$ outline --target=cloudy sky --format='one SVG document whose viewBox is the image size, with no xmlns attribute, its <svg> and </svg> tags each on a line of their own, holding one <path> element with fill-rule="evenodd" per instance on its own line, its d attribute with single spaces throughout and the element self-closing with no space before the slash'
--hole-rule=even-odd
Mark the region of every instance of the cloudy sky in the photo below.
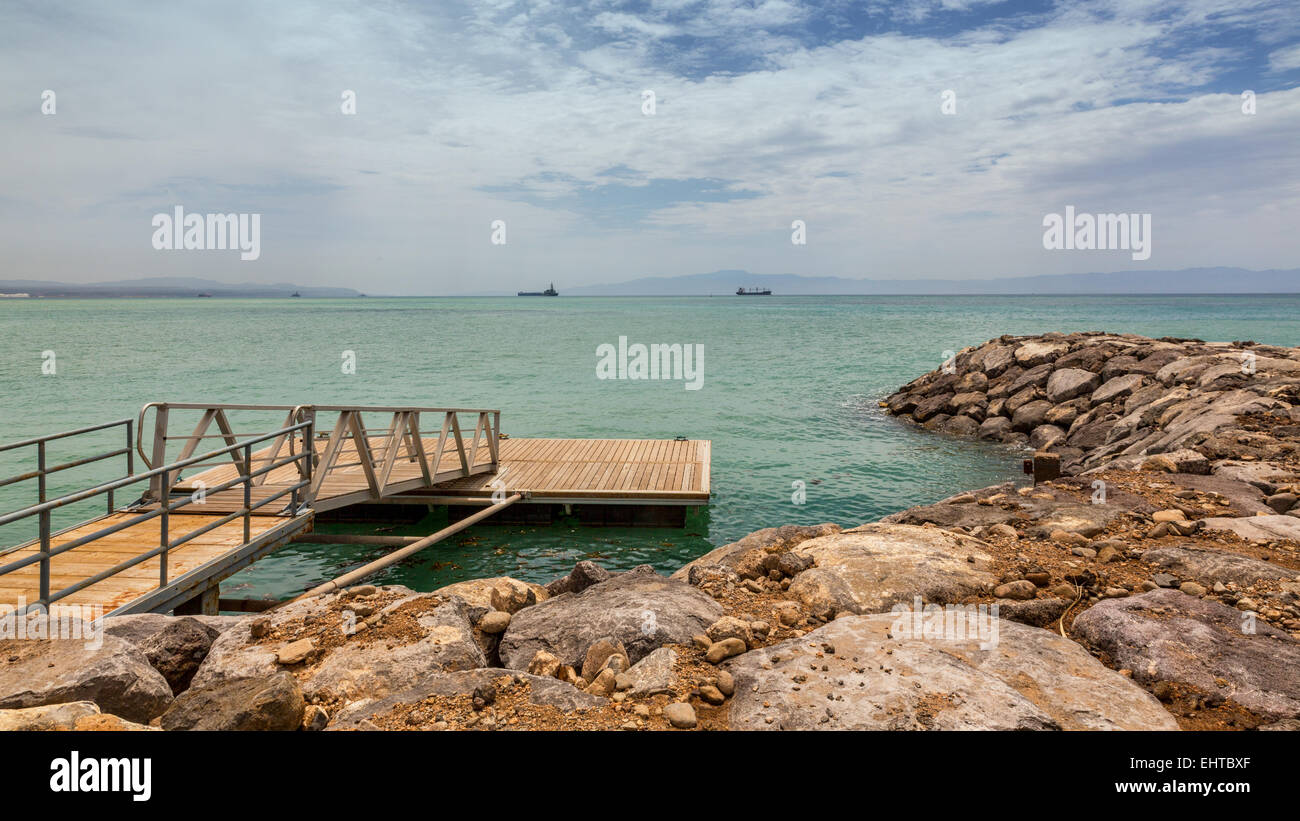
<svg viewBox="0 0 1300 821">
<path fill-rule="evenodd" d="M 1103 0 L 1099 2 L 668 0 L 567 2 L 337 2 L 105 3 L 9 0 L 0 7 L 0 279 L 91 281 L 154 275 L 346 286 L 372 293 L 415 294 L 477 292 L 556 283 L 559 287 L 734 268 L 756 272 L 879 278 L 958 278 L 1213 265 L 1300 267 L 1300 7 L 1295 0 Z M 1042 249 L 1043 217 L 1070 205 L 1087 212 L 1151 213 L 1154 253 L 1141 264 L 1122 251 L 1055 252 Z M 242 262 L 237 252 L 153 250 L 151 219 L 179 204 L 188 212 L 260 213 L 262 257 Z M 792 221 L 807 224 L 807 244 L 791 244 Z M 506 222 L 506 244 L 491 243 L 493 220 Z M 346 90 L 356 93 L 356 114 L 341 111 Z M 55 113 L 41 112 L 45 90 L 55 91 Z M 1255 92 L 1255 115 L 1243 113 L 1244 90 Z M 950 89 L 957 113 L 941 110 Z"/>
</svg>

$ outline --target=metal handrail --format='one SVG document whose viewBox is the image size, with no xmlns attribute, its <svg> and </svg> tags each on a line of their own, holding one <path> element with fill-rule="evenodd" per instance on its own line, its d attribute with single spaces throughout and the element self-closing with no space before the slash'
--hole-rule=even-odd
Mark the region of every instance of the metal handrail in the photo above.
<svg viewBox="0 0 1300 821">
<path fill-rule="evenodd" d="M 160 557 L 159 589 L 168 584 L 167 556 L 171 550 L 215 528 L 241 517 L 244 521 L 244 543 L 251 541 L 251 517 L 253 512 L 291 493 L 290 513 L 295 516 L 311 503 L 313 461 L 312 436 L 314 420 L 307 420 L 212 451 L 69 494 L 0 516 L 0 526 L 36 515 L 42 519 L 38 553 L 0 566 L 0 576 L 37 563 L 41 564 L 38 603 L 45 606 L 154 557 Z M 241 507 L 177 538 L 169 537 L 169 517 L 172 512 L 193 503 L 192 497 L 171 498 L 171 488 L 182 470 L 216 456 L 231 454 L 242 450 L 246 468 L 237 476 L 205 492 L 217 492 L 243 485 L 244 499 Z M 52 510 L 106 493 L 137 483 L 157 479 L 158 506 L 70 541 L 52 549 L 50 544 L 49 517 Z M 52 593 L 50 589 L 50 559 L 95 540 L 155 518 L 161 518 L 159 546 Z M 254 504 L 251 499 L 251 489 L 255 478 L 292 463 L 299 463 L 299 481 L 284 487 Z M 277 462 L 252 471 L 252 446 L 277 437 L 288 437 L 289 455 Z M 304 442 L 301 452 L 294 452 L 294 434 L 300 431 Z M 25 443 L 40 442 L 43 458 L 43 442 L 60 434 Z"/>
<path fill-rule="evenodd" d="M 237 410 L 260 411 L 289 411 L 289 418 L 300 421 L 319 412 L 404 413 L 426 413 L 433 414 L 462 413 L 489 414 L 499 420 L 501 411 L 497 409 L 446 407 L 412 406 L 276 404 L 166 402 L 156 401 L 145 404 L 138 413 L 135 427 L 139 432 L 136 448 L 143 463 L 148 467 L 153 468 L 152 459 L 145 449 L 144 420 L 150 408 L 157 410 L 169 409 L 215 411 Z M 223 438 L 228 434 L 221 434 L 175 437 L 184 439 Z M 163 439 L 171 438 L 164 432 Z"/>
</svg>

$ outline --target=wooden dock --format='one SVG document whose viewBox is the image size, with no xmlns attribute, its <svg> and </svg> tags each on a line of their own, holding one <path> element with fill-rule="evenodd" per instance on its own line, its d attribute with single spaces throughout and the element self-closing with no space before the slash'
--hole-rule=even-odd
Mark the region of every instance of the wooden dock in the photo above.
<svg viewBox="0 0 1300 821">
<path fill-rule="evenodd" d="M 447 504 L 481 503 L 497 492 L 524 494 L 523 503 L 707 504 L 709 497 L 710 442 L 701 440 L 599 439 L 508 439 L 500 441 L 500 464 L 496 472 L 446 478 L 426 485 L 417 459 L 408 458 L 398 461 L 379 494 L 373 493 L 360 465 L 333 470 L 316 493 L 313 506 L 317 513 L 364 502 Z M 224 465 L 177 482 L 174 489 L 187 495 L 226 482 L 239 474 L 236 465 Z M 207 495 L 203 504 L 211 511 L 230 511 L 242 505 L 242 492 L 233 490 Z M 256 494 L 265 495 L 281 490 L 297 476 L 291 465 L 271 473 Z M 437 475 L 456 474 L 460 465 L 455 454 L 444 454 Z M 425 452 L 435 451 L 437 440 L 424 439 Z M 345 453 L 348 462 L 355 460 L 355 447 Z M 199 504 L 181 508 L 185 513 L 200 509 Z M 324 452 L 324 442 L 316 441 L 317 454 Z M 371 441 L 376 450 L 382 445 L 379 436 Z M 254 454 L 254 459 L 265 458 L 265 451 Z"/>
<path fill-rule="evenodd" d="M 281 546 L 310 532 L 317 514 L 364 504 L 387 504 L 508 507 L 503 498 L 527 505 L 700 506 L 710 499 L 710 443 L 705 440 L 502 438 L 499 411 L 482 409 L 339 406 L 281 406 L 150 403 L 137 418 L 1 446 L 0 451 L 29 447 L 35 450 L 36 471 L 0 480 L 0 486 L 26 480 L 38 482 L 35 505 L 0 517 L 0 525 L 31 517 L 40 520 L 40 538 L 0 551 L 0 604 L 67 604 L 100 606 L 107 612 L 216 612 L 220 581 Z M 45 498 L 46 475 L 123 455 L 128 463 L 121 479 L 57 499 Z M 46 443 L 119 426 L 125 428 L 125 447 L 52 467 L 45 463 Z M 50 510 L 104 494 L 108 497 L 106 514 L 58 533 L 49 532 Z M 232 420 L 241 414 L 263 417 L 257 431 L 237 431 Z M 220 439 L 220 447 L 196 457 L 209 439 Z M 149 470 L 134 471 L 134 451 Z M 144 424 L 152 409 L 153 425 Z"/>
</svg>

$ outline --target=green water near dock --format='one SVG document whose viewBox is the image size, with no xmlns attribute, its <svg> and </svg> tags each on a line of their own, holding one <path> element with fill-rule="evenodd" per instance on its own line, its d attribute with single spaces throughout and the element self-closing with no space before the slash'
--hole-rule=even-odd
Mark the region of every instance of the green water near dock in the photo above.
<svg viewBox="0 0 1300 821">
<path fill-rule="evenodd" d="M 665 573 L 711 548 L 764 526 L 832 521 L 849 526 L 968 488 L 1019 477 L 1019 453 L 1002 446 L 930 435 L 890 419 L 876 402 L 960 348 L 1006 333 L 1095 330 L 1293 345 L 1300 343 L 1300 296 L 1058 297 L 768 297 L 757 299 L 719 298 L 460 298 L 324 300 L 7 300 L 0 305 L 0 435 L 4 442 L 131 416 L 147 401 L 420 405 L 500 408 L 503 430 L 514 437 L 698 438 L 712 440 L 713 503 L 689 517 L 685 529 L 593 528 L 566 520 L 549 527 L 480 524 L 388 571 L 380 580 L 426 590 L 465 578 L 506 574 L 542 583 L 566 572 L 576 559 L 591 558 L 615 569 L 650 563 Z M 384 548 L 305 544 L 287 547 L 226 582 L 224 596 L 286 596 L 380 556 Z M 598 380 L 596 349 L 622 336 L 632 343 L 703 345 L 703 387 L 687 391 L 682 380 Z M 121 475 L 121 461 L 61 473 L 50 491 L 62 492 Z M 329 526 L 338 530 L 424 536 L 439 525 L 436 516 L 416 525 Z M 29 482 L 0 488 L 0 511 L 14 510 L 35 500 Z M 0 529 L 0 545 L 31 536 L 18 526 Z M 55 521 L 66 525 L 96 511 L 74 507 Z M 340 368 L 344 351 L 356 352 L 355 374 Z M 54 352 L 56 373 L 42 375 L 43 353 Z M 792 502 L 795 481 L 806 486 L 806 504 Z M 12 453 L 0 465 L 6 475 L 20 469 Z"/>
</svg>

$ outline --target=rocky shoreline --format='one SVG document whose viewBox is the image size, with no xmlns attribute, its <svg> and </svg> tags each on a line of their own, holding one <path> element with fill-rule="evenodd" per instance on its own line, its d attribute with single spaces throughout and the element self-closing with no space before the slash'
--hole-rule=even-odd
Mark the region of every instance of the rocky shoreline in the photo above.
<svg viewBox="0 0 1300 821">
<path fill-rule="evenodd" d="M 619 574 L 582 561 L 565 577 L 542 586 L 504 577 L 461 582 L 430 593 L 367 584 L 242 617 L 124 616 L 105 619 L 103 641 L 0 640 L 0 729 L 54 730 L 861 729 L 1298 729 L 1300 717 L 1300 348 L 1085 333 L 1002 338 L 966 350 L 883 401 L 889 412 L 934 431 L 1032 447 L 1062 474 L 1029 487 L 1010 483 L 965 492 L 849 529 L 833 524 L 766 528 L 702 556 L 665 578 L 647 565 Z"/>
</svg>

